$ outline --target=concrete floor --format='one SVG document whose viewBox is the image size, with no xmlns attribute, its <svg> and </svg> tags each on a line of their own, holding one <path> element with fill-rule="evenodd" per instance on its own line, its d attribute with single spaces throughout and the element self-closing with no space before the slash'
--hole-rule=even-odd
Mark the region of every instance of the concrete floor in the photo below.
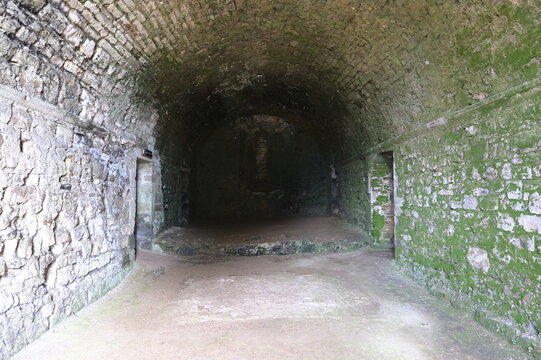
<svg viewBox="0 0 541 360">
<path fill-rule="evenodd" d="M 472 320 L 401 276 L 394 267 L 389 251 L 359 250 L 347 253 L 252 257 L 180 257 L 141 252 L 136 268 L 121 285 L 103 298 L 53 329 L 16 356 L 15 360 L 92 359 L 207 359 L 372 359 L 376 360 L 467 359 L 528 359 L 520 351 L 486 330 Z"/>
</svg>

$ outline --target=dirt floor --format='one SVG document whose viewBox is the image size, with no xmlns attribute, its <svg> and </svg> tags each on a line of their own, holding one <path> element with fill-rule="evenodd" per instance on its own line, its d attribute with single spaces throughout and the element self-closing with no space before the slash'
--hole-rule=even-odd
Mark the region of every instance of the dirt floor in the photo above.
<svg viewBox="0 0 541 360">
<path fill-rule="evenodd" d="M 167 230 L 157 238 L 158 249 L 168 253 L 184 255 L 202 254 L 207 255 L 235 255 L 288 254 L 316 252 L 325 252 L 341 250 L 349 250 L 361 247 L 368 243 L 367 238 L 359 229 L 353 227 L 334 217 L 291 217 L 287 218 L 223 224 L 217 223 L 197 223 L 184 227 L 174 227 Z"/>
<path fill-rule="evenodd" d="M 103 298 L 53 329 L 18 354 L 16 360 L 95 359 L 206 359 L 372 359 L 376 360 L 469 359 L 528 359 L 520 351 L 486 330 L 465 315 L 445 304 L 445 300 L 432 297 L 422 288 L 413 284 L 396 270 L 388 251 L 358 250 L 344 253 L 253 257 L 177 257 L 169 255 L 140 252 L 136 268 L 121 285 Z"/>
</svg>

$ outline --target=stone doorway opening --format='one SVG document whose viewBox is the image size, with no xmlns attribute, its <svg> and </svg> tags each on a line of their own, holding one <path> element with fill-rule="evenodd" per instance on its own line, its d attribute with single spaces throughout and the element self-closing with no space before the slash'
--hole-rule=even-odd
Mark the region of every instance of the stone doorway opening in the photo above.
<svg viewBox="0 0 541 360">
<path fill-rule="evenodd" d="M 371 234 L 373 245 L 377 247 L 394 249 L 395 245 L 395 184 L 394 155 L 392 151 L 388 151 L 380 153 L 374 157 L 371 168 L 370 177 L 371 217 Z"/>
<path fill-rule="evenodd" d="M 151 250 L 153 237 L 154 237 L 152 221 L 153 213 L 153 166 L 152 162 L 144 159 L 137 159 L 136 186 L 136 207 L 135 230 L 135 245 L 136 255 L 138 249 Z"/>
</svg>

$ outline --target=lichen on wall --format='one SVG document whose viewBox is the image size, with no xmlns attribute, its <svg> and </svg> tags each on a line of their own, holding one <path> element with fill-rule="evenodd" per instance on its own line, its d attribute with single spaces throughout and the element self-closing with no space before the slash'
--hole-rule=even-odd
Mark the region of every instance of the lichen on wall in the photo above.
<svg viewBox="0 0 541 360">
<path fill-rule="evenodd" d="M 538 346 L 541 328 L 541 236 L 539 203 L 541 184 L 541 165 L 539 158 L 541 147 L 541 87 L 536 85 L 492 103 L 487 104 L 450 120 L 440 129 L 434 129 L 396 146 L 399 154 L 396 164 L 399 184 L 397 197 L 402 202 L 398 225 L 396 256 L 400 264 L 437 291 L 453 294 L 471 303 L 479 320 L 485 325 L 524 345 L 531 351 Z"/>
<path fill-rule="evenodd" d="M 370 162 L 370 181 L 369 186 L 371 206 L 371 233 L 372 243 L 373 247 L 390 248 L 394 247 L 395 216 L 394 207 L 394 182 L 393 159 L 392 153 L 384 153 L 374 156 Z"/>
</svg>

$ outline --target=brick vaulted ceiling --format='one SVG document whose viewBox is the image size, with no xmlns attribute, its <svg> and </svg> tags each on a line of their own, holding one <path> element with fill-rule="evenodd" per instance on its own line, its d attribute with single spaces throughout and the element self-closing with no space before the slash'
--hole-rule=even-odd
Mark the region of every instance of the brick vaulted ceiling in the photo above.
<svg viewBox="0 0 541 360">
<path fill-rule="evenodd" d="M 541 7 L 538 0 L 473 1 L 417 0 L 331 0 L 222 0 L 125 0 L 85 1 L 33 0 L 26 3 L 40 23 L 48 22 L 48 26 L 40 28 L 32 45 L 38 53 L 47 53 L 47 47 L 39 48 L 39 43 L 48 30 L 59 32 L 82 56 L 57 60 L 58 65 L 75 74 L 87 69 L 95 69 L 87 77 L 88 84 L 104 94 L 114 94 L 115 89 L 100 88 L 99 76 L 129 84 L 139 101 L 150 101 L 161 111 L 161 120 L 157 130 L 165 144 L 181 137 L 189 147 L 206 137 L 218 122 L 248 114 L 272 114 L 299 121 L 310 129 L 316 138 L 330 146 L 340 156 L 345 156 L 403 133 L 449 113 L 540 75 Z M 31 34 L 18 34 L 14 25 L 13 35 L 28 43 Z"/>
</svg>

